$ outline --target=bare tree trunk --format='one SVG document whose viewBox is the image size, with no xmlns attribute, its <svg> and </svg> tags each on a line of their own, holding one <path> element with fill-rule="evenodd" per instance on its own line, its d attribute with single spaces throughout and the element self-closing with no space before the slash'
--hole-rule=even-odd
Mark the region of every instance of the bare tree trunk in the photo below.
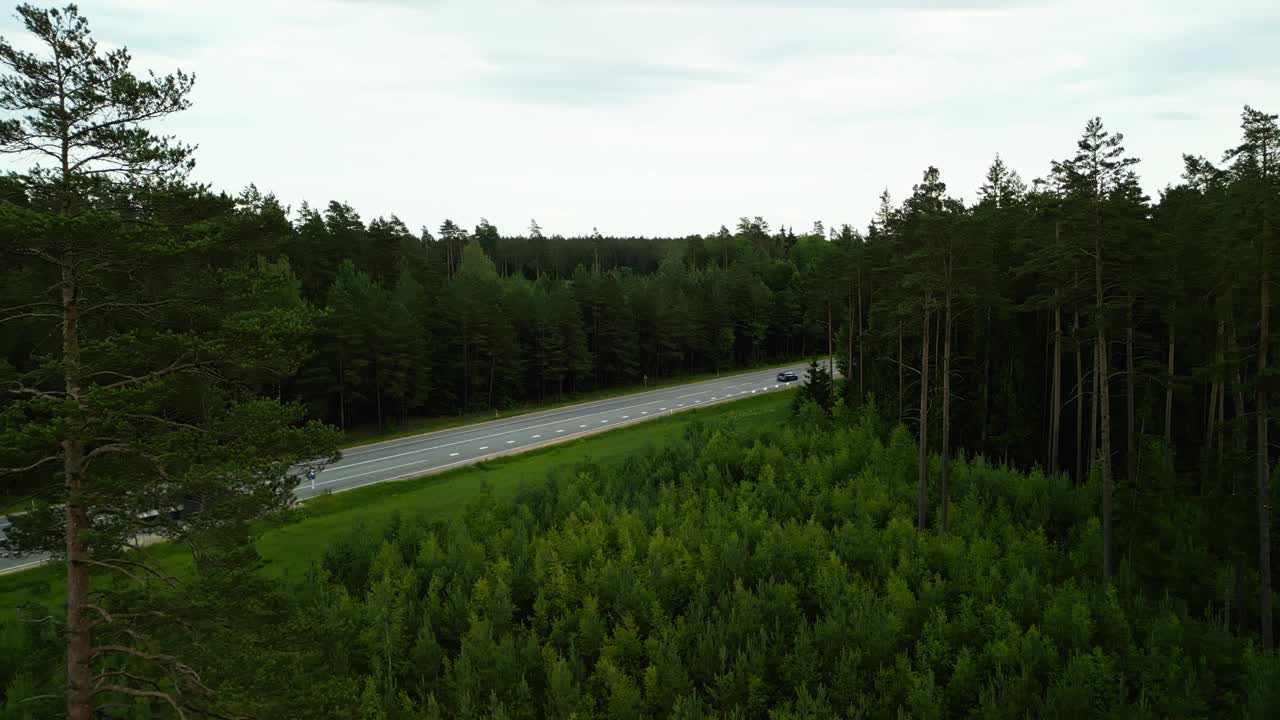
<svg viewBox="0 0 1280 720">
<path fill-rule="evenodd" d="M 1062 407 L 1061 378 L 1062 337 L 1061 306 L 1055 305 L 1054 314 L 1052 381 L 1051 423 L 1048 470 L 1051 475 L 1058 471 L 1058 464 Z"/>
<path fill-rule="evenodd" d="M 1101 235 L 1095 240 L 1095 292 L 1099 322 L 1097 330 L 1098 380 L 1099 393 L 1098 404 L 1100 412 L 1100 456 L 1102 473 L 1103 543 L 1103 572 L 1105 580 L 1110 583 L 1114 572 L 1113 481 L 1111 465 L 1111 444 L 1109 395 L 1108 350 L 1103 313 L 1104 309 L 1103 275 Z"/>
<path fill-rule="evenodd" d="M 944 533 L 948 530 L 949 472 L 950 420 L 949 416 L 950 406 L 950 372 L 952 313 L 951 268 L 948 264 L 946 293 L 944 305 L 945 327 L 943 336 L 942 389 L 942 437 L 941 460 L 941 528 Z"/>
<path fill-rule="evenodd" d="M 929 359 L 929 341 L 930 329 L 929 294 L 926 293 L 923 313 L 922 336 L 922 358 L 920 380 L 919 438 L 918 457 L 919 480 L 918 485 L 918 525 L 921 530 L 927 527 L 928 502 L 927 493 L 928 470 L 927 459 L 928 411 Z"/>
<path fill-rule="evenodd" d="M 1258 349 L 1258 376 L 1256 409 L 1257 423 L 1257 437 L 1256 462 L 1259 535 L 1260 613 L 1263 647 L 1267 649 L 1274 647 L 1274 641 L 1272 625 L 1270 524 L 1271 524 L 1268 433 L 1268 397 L 1265 383 L 1261 381 L 1267 370 L 1267 358 L 1270 341 L 1269 332 L 1269 287 L 1270 281 L 1268 249 L 1267 244 L 1270 232 L 1269 206 L 1264 208 L 1263 231 L 1260 240 L 1261 257 L 1260 300 L 1260 339 Z"/>
<path fill-rule="evenodd" d="M 79 426 L 71 425 L 62 440 L 66 501 L 64 512 L 67 561 L 66 591 L 67 674 L 66 701 L 67 715 L 74 720 L 90 720 L 94 713 L 94 694 L 92 686 L 92 669 L 91 624 L 89 613 L 90 560 L 87 535 L 92 528 L 87 506 L 83 498 L 85 449 Z M 79 329 L 79 297 L 74 258 L 68 253 L 62 260 L 63 361 L 65 390 L 68 400 L 78 406 L 82 404 L 82 377 Z"/>
<path fill-rule="evenodd" d="M 1079 307 L 1074 307 L 1073 312 L 1073 334 L 1075 338 L 1076 405 L 1075 450 L 1075 475 L 1077 484 L 1083 484 L 1088 476 L 1084 460 L 1083 418 L 1084 410 L 1084 400 L 1085 394 L 1082 343 L 1080 335 L 1080 322 Z"/>
</svg>

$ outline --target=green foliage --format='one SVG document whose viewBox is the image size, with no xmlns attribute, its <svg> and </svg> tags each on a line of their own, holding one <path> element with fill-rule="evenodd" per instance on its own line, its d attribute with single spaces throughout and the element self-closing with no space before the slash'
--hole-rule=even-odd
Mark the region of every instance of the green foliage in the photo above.
<svg viewBox="0 0 1280 720">
<path fill-rule="evenodd" d="M 1163 602 L 1100 583 L 1092 486 L 1076 487 L 1063 478 L 993 467 L 981 458 L 956 460 L 952 480 L 954 523 L 945 536 L 914 528 L 914 443 L 899 429 L 883 440 L 884 422 L 864 410 L 853 423 L 741 431 L 729 424 L 691 425 L 683 439 L 632 457 L 612 472 L 589 463 L 530 487 L 508 503 L 481 496 L 455 519 L 430 524 L 393 517 L 385 526 L 358 525 L 328 552 L 320 570 L 286 590 L 256 581 L 254 592 L 264 600 L 239 628 L 245 651 L 219 645 L 218 680 L 237 688 L 235 703 L 266 703 L 232 667 L 256 652 L 296 668 L 323 660 L 326 671 L 290 673 L 291 698 L 347 692 L 346 705 L 370 717 L 560 717 L 959 717 L 1268 717 L 1279 709 L 1274 689 L 1280 661 L 1212 619 L 1212 607 L 1194 610 L 1172 598 L 1196 596 L 1212 578 L 1184 577 Z M 337 717 L 349 712 L 318 698 L 307 705 L 313 717 Z M 269 650 L 270 638 L 289 629 L 306 637 Z M 29 676 L 13 676 L 14 692 L 32 692 Z"/>
</svg>

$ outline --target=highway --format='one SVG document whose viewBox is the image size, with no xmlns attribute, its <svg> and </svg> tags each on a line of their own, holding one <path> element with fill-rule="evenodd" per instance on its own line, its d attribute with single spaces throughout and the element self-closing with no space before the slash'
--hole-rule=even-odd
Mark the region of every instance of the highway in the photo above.
<svg viewBox="0 0 1280 720">
<path fill-rule="evenodd" d="M 695 408 L 798 387 L 804 380 L 787 383 L 777 382 L 778 373 L 787 369 L 803 379 L 804 363 L 648 391 L 527 414 L 514 417 L 344 449 L 342 459 L 320 470 L 313 481 L 303 477 L 294 494 L 300 502 L 326 492 L 339 492 L 382 482 L 415 477 L 625 426 Z M 29 556 L 0 558 L 0 574 L 40 564 L 46 558 Z M 0 519 L 0 533 L 9 524 Z"/>
</svg>

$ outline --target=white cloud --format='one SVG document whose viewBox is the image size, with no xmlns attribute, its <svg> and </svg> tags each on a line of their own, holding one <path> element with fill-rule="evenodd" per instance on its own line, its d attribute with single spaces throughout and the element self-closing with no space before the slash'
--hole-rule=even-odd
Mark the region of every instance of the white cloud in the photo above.
<svg viewBox="0 0 1280 720">
<path fill-rule="evenodd" d="M 719 2 L 345 2 L 98 0 L 81 3 L 101 40 L 127 44 L 141 66 L 196 72 L 195 108 L 165 127 L 199 146 L 197 176 L 232 192 L 253 181 L 291 203 L 348 200 L 367 218 L 395 212 L 411 226 L 437 227 L 446 216 L 470 227 L 483 215 L 508 232 L 521 230 L 535 217 L 547 232 L 673 234 L 711 231 L 746 214 L 806 229 L 813 222 L 866 224 L 884 186 L 900 199 L 930 163 L 939 166 L 953 193 L 972 198 L 986 166 L 997 152 L 1029 179 L 1044 172 L 1051 158 L 1068 155 L 1086 119 L 1096 114 L 1124 134 L 1151 192 L 1177 178 L 1182 151 L 1215 156 L 1234 142 L 1239 107 L 1280 99 L 1280 57 L 1261 49 L 1279 45 L 1280 13 L 1271 3 L 1111 2 L 914 2 L 907 11 L 879 3 Z M 1 31 L 12 38 L 18 29 L 8 20 Z"/>
</svg>

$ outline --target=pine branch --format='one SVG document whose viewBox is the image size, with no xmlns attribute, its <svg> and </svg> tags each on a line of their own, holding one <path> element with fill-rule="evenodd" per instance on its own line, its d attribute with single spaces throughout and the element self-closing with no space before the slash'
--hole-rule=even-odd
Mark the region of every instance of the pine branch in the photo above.
<svg viewBox="0 0 1280 720">
<path fill-rule="evenodd" d="M 93 693 L 96 695 L 103 692 L 117 692 L 136 697 L 145 697 L 161 699 L 168 703 L 182 720 L 186 720 L 188 716 L 183 710 L 173 695 L 165 692 L 157 691 L 140 690 L 118 685 L 107 685 L 93 689 Z"/>
<path fill-rule="evenodd" d="M 0 317 L 0 323 L 10 322 L 14 320 L 39 318 L 44 319 L 62 320 L 63 316 L 58 313 L 32 312 L 23 312 Z"/>
<path fill-rule="evenodd" d="M 14 468 L 0 468 L 0 477 L 14 474 L 18 474 L 30 471 L 49 463 L 61 460 L 63 455 L 58 454 L 44 457 L 37 461 L 26 466 Z"/>
<path fill-rule="evenodd" d="M 160 572 L 154 568 L 144 563 L 116 558 L 105 560 L 98 560 L 90 559 L 83 561 L 91 565 L 106 568 L 123 574 L 137 582 L 143 582 L 146 578 L 130 572 L 123 566 L 139 567 L 173 588 L 179 584 L 175 579 Z"/>
<path fill-rule="evenodd" d="M 126 379 L 117 382 L 99 386 L 103 389 L 116 389 L 134 384 L 139 384 L 151 381 L 175 373 L 198 368 L 199 364 L 192 362 L 176 362 L 167 367 L 141 376 L 134 376 L 121 373 L 112 373 Z"/>
</svg>

